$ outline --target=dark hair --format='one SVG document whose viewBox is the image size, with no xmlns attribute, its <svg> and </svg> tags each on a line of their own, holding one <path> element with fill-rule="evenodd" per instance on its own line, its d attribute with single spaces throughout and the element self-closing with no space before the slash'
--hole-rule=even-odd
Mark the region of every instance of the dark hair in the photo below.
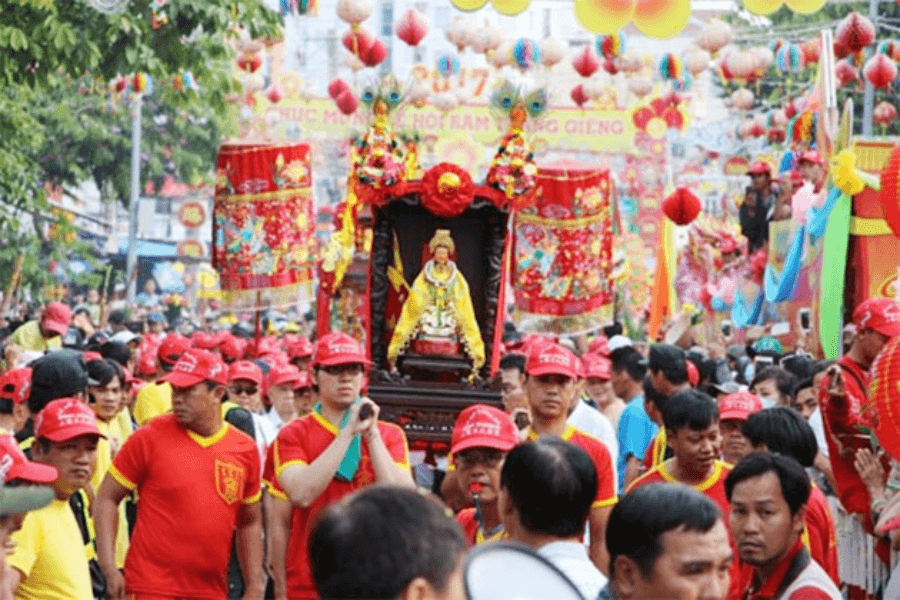
<svg viewBox="0 0 900 600">
<path fill-rule="evenodd" d="M 507 454 L 501 473 L 501 487 L 505 489 L 517 511 L 522 526 L 529 531 L 558 537 L 572 537 L 582 533 L 598 488 L 598 476 L 595 465 L 588 454 L 579 447 L 556 438 L 543 438 L 538 441 L 517 446 Z"/>
<path fill-rule="evenodd" d="M 397 598 L 414 578 L 421 577 L 442 592 L 467 545 L 461 530 L 453 518 L 447 515 L 438 502 L 409 489 L 376 484 L 350 496 L 326 509 L 317 520 L 309 536 L 309 552 L 313 578 L 320 597 L 332 599 Z"/>
<path fill-rule="evenodd" d="M 120 310 L 113 310 L 109 315 L 108 320 L 107 318 L 109 324 L 124 324 L 126 320 L 126 315 L 124 311 Z"/>
<path fill-rule="evenodd" d="M 813 377 L 826 370 L 833 364 L 836 362 L 832 360 L 819 360 L 814 363 L 811 375 Z"/>
<path fill-rule="evenodd" d="M 646 374 L 647 369 L 639 352 L 631 346 L 620 347 L 610 353 L 610 358 L 612 365 L 612 370 L 617 372 L 626 371 L 629 377 L 635 381 L 642 381 Z"/>
<path fill-rule="evenodd" d="M 803 390 L 809 388 L 813 388 L 813 381 L 812 377 L 808 377 L 796 383 L 793 389 L 792 393 L 792 397 L 795 401 L 798 393 Z"/>
<path fill-rule="evenodd" d="M 747 456 L 740 461 L 726 478 L 725 483 L 726 495 L 730 503 L 735 486 L 745 480 L 771 472 L 775 473 L 779 480 L 782 494 L 790 509 L 792 515 L 807 503 L 810 493 L 811 483 L 805 469 L 792 457 L 770 452 L 758 452 Z"/>
<path fill-rule="evenodd" d="M 661 372 L 671 384 L 678 385 L 688 381 L 687 367 L 684 351 L 674 346 L 666 344 L 656 344 L 650 347 L 648 359 L 648 369 L 652 372 Z"/>
<path fill-rule="evenodd" d="M 664 425 L 667 431 L 674 432 L 684 427 L 696 431 L 702 431 L 719 421 L 719 411 L 715 400 L 708 395 L 698 390 L 689 390 L 675 393 L 666 400 L 665 408 L 662 412 Z"/>
<path fill-rule="evenodd" d="M 644 393 L 645 399 L 655 406 L 660 413 L 664 412 L 668 396 L 656 391 L 652 384 L 651 378 L 648 374 L 644 379 L 642 385 Z"/>
<path fill-rule="evenodd" d="M 805 467 L 812 467 L 818 451 L 818 447 L 815 435 L 809 423 L 793 408 L 780 406 L 766 409 L 750 415 L 746 422 L 742 426 L 742 432 L 754 447 L 764 443 L 769 451 L 792 457 Z"/>
<path fill-rule="evenodd" d="M 100 347 L 100 352 L 103 357 L 118 362 L 121 366 L 126 366 L 131 359 L 132 355 L 132 351 L 124 344 L 117 342 L 106 342 Z"/>
<path fill-rule="evenodd" d="M 525 369 L 526 359 L 524 355 L 514 352 L 510 352 L 501 357 L 499 365 L 501 370 L 512 369 L 516 369 L 521 373 L 525 373 Z"/>
<path fill-rule="evenodd" d="M 637 563 L 645 577 L 649 577 L 663 549 L 661 539 L 665 533 L 676 530 L 702 532 L 709 532 L 722 517 L 720 510 L 713 501 L 703 494 L 686 485 L 679 483 L 655 483 L 640 487 L 621 497 L 610 513 L 606 531 L 606 543 L 610 559 L 609 575 L 611 579 L 614 574 L 615 559 L 619 556 L 629 557 Z"/>
<path fill-rule="evenodd" d="M 753 388 L 761 382 L 768 380 L 774 381 L 778 390 L 781 395 L 793 399 L 792 395 L 796 379 L 792 374 L 784 369 L 777 367 L 767 367 L 757 374 L 754 378 L 750 387 Z"/>
<path fill-rule="evenodd" d="M 804 379 L 811 378 L 813 374 L 814 364 L 813 360 L 808 356 L 804 354 L 791 354 L 782 357 L 778 365 L 793 375 L 798 379 Z"/>
<path fill-rule="evenodd" d="M 96 383 L 89 382 L 89 385 L 93 385 L 101 387 L 105 386 L 115 377 L 119 377 L 120 384 L 124 386 L 124 373 L 119 365 L 110 359 L 97 359 L 87 363 L 88 378 Z"/>
<path fill-rule="evenodd" d="M 624 330 L 622 324 L 618 322 L 615 322 L 610 325 L 604 326 L 602 331 L 607 338 L 610 338 L 616 335 L 622 335 Z"/>
</svg>

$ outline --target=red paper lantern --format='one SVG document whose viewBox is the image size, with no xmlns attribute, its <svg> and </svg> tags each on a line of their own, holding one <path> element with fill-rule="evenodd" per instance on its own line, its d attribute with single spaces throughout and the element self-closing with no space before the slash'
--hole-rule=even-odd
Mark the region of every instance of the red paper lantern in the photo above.
<svg viewBox="0 0 900 600">
<path fill-rule="evenodd" d="M 766 133 L 766 129 L 764 125 L 757 120 L 753 120 L 749 126 L 748 133 L 751 137 L 763 137 Z"/>
<path fill-rule="evenodd" d="M 269 101 L 274 104 L 277 104 L 284 96 L 283 92 L 279 86 L 273 84 L 266 92 L 266 96 Z"/>
<path fill-rule="evenodd" d="M 814 64 L 819 61 L 820 53 L 820 42 L 818 38 L 811 38 L 802 44 L 801 48 L 803 52 L 805 60 L 805 64 Z"/>
<path fill-rule="evenodd" d="M 606 59 L 603 63 L 603 70 L 610 74 L 615 76 L 619 71 L 618 67 L 614 59 Z"/>
<path fill-rule="evenodd" d="M 874 107 L 873 112 L 873 119 L 875 123 L 884 126 L 886 126 L 893 122 L 897 115 L 896 107 L 892 104 L 886 101 L 883 101 Z"/>
<path fill-rule="evenodd" d="M 789 119 L 793 118 L 797 113 L 796 107 L 792 101 L 784 106 L 785 118 Z"/>
<path fill-rule="evenodd" d="M 701 208 L 701 202 L 694 194 L 684 187 L 680 187 L 663 201 L 662 207 L 666 216 L 678 225 L 686 225 L 690 223 L 699 215 Z"/>
<path fill-rule="evenodd" d="M 337 78 L 330 83 L 328 87 L 328 91 L 329 97 L 336 101 L 341 94 L 346 91 L 350 91 L 350 87 L 343 79 Z"/>
<path fill-rule="evenodd" d="M 238 66 L 245 71 L 252 73 L 259 69 L 262 65 L 262 61 L 258 54 L 253 53 L 249 53 L 241 56 L 237 61 Z"/>
<path fill-rule="evenodd" d="M 427 22 L 424 16 L 416 9 L 410 8 L 396 24 L 396 33 L 397 37 L 409 45 L 414 47 L 418 45 L 427 34 L 428 30 Z"/>
<path fill-rule="evenodd" d="M 867 81 L 877 89 L 887 88 L 896 78 L 897 74 L 897 67 L 895 62 L 884 54 L 876 54 L 867 61 L 863 69 L 863 73 Z"/>
<path fill-rule="evenodd" d="M 900 238 L 900 145 L 895 145 L 890 154 L 888 162 L 884 167 L 881 174 L 881 187 L 879 198 L 887 223 L 896 237 Z"/>
<path fill-rule="evenodd" d="M 856 68 L 849 59 L 844 58 L 838 61 L 835 65 L 835 75 L 840 87 L 847 85 L 854 82 L 858 81 L 859 77 L 858 72 Z"/>
<path fill-rule="evenodd" d="M 342 39 L 342 43 L 347 50 L 362 60 L 362 55 L 366 53 L 371 47 L 375 39 L 369 31 L 361 27 L 355 30 L 348 30 L 344 35 Z"/>
<path fill-rule="evenodd" d="M 345 115 L 349 115 L 354 113 L 358 107 L 358 103 L 357 99 L 350 89 L 349 89 L 342 92 L 335 100 L 335 102 L 340 111 Z"/>
<path fill-rule="evenodd" d="M 585 92 L 582 84 L 580 84 L 571 89 L 570 95 L 573 101 L 581 108 L 589 99 Z"/>
<path fill-rule="evenodd" d="M 388 51 L 385 45 L 381 41 L 376 39 L 371 45 L 367 51 L 358 58 L 368 67 L 373 67 L 379 65 L 387 56 Z"/>
<path fill-rule="evenodd" d="M 850 53 L 854 53 L 858 52 L 873 42 L 875 38 L 875 29 L 872 21 L 855 11 L 853 11 L 844 18 L 839 24 L 835 36 L 836 43 L 840 43 L 844 45 L 848 48 Z"/>
<path fill-rule="evenodd" d="M 900 338 L 894 338 L 887 343 L 875 360 L 871 368 L 872 376 L 869 392 L 873 402 L 872 412 L 869 416 L 874 426 L 874 432 L 879 442 L 893 458 L 900 459 L 900 389 L 896 384 L 900 375 Z"/>
<path fill-rule="evenodd" d="M 574 69 L 583 77 L 587 78 L 594 74 L 600 66 L 599 60 L 590 46 L 586 46 L 574 57 L 572 64 Z"/>
</svg>

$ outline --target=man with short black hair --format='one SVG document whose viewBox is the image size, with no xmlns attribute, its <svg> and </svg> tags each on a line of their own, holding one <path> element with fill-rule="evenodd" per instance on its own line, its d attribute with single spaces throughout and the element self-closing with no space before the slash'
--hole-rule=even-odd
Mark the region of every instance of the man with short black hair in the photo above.
<svg viewBox="0 0 900 600">
<path fill-rule="evenodd" d="M 630 345 L 612 351 L 610 357 L 612 364 L 612 378 L 613 392 L 627 404 L 620 415 L 617 430 L 617 439 L 619 447 L 617 466 L 619 490 L 623 490 L 640 475 L 641 467 L 646 451 L 658 430 L 658 426 L 649 418 L 644 405 L 643 382 L 646 372 L 646 367 L 643 363 L 641 355 Z"/>
<path fill-rule="evenodd" d="M 501 359 L 499 365 L 500 369 L 501 402 L 502 401 L 505 409 L 508 413 L 515 409 L 520 407 L 524 398 L 525 366 L 525 356 L 518 353 L 513 352 L 505 354 Z"/>
<path fill-rule="evenodd" d="M 385 485 L 375 485 L 350 496 L 326 509 L 316 521 L 309 536 L 309 552 L 316 559 L 312 563 L 312 575 L 319 597 L 334 600 L 356 600 L 368 598 L 408 600 L 466 600 L 461 569 L 467 546 L 461 531 L 453 519 L 446 515 L 439 504 L 413 490 Z"/>
<path fill-rule="evenodd" d="M 729 588 L 729 573 L 733 560 L 727 530 L 720 511 L 714 502 L 699 492 L 681 484 L 649 484 L 621 498 L 611 513 L 606 535 L 606 542 L 610 556 L 610 583 L 600 594 L 599 600 L 659 600 L 663 599 L 696 600 L 723 600 Z"/>
<path fill-rule="evenodd" d="M 535 442 L 518 446 L 508 453 L 501 472 L 500 511 L 508 537 L 533 548 L 557 567 L 572 580 L 584 598 L 596 598 L 606 582 L 606 578 L 591 561 L 581 539 L 597 491 L 598 479 L 596 470 L 590 456 L 580 448 L 556 438 L 545 438 Z"/>
<path fill-rule="evenodd" d="M 684 350 L 680 347 L 668 344 L 656 344 L 650 347 L 648 362 L 648 374 L 644 381 L 645 405 L 647 414 L 660 428 L 652 441 L 644 458 L 644 466 L 647 472 L 658 466 L 664 460 L 671 456 L 671 450 L 667 442 L 667 431 L 662 425 L 664 408 L 667 398 L 678 392 L 691 390 L 689 371 L 693 366 L 687 359 Z"/>
<path fill-rule="evenodd" d="M 802 536 L 810 491 L 810 481 L 803 467 L 793 458 L 762 451 L 744 458 L 726 478 L 726 492 L 731 505 L 730 523 L 733 536 L 742 561 L 752 566 L 754 571 L 751 583 L 743 590 L 746 600 L 840 600 L 843 596 L 829 576 L 816 561 L 812 560 L 804 546 Z"/>
</svg>

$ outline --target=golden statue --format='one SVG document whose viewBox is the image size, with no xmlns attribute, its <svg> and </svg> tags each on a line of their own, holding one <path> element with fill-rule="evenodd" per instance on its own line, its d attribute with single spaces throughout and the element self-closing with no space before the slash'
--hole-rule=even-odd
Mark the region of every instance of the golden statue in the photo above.
<svg viewBox="0 0 900 600">
<path fill-rule="evenodd" d="M 393 367 L 399 354 L 409 345 L 417 353 L 456 355 L 461 351 L 473 361 L 473 371 L 477 371 L 485 362 L 485 348 L 475 316 L 468 283 L 451 258 L 455 251 L 455 245 L 448 229 L 438 229 L 429 243 L 432 258 L 428 260 L 415 280 L 403 307 L 388 348 L 388 359 Z"/>
</svg>

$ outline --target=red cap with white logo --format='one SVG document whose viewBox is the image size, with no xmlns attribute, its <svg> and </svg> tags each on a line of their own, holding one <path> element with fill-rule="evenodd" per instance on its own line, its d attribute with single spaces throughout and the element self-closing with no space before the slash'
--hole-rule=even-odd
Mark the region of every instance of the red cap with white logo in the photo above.
<svg viewBox="0 0 900 600">
<path fill-rule="evenodd" d="M 8 435 L 0 435 L 0 481 L 6 483 L 16 480 L 39 484 L 47 484 L 55 482 L 58 477 L 58 470 L 51 466 L 30 461 L 21 450 L 12 436 Z"/>
<path fill-rule="evenodd" d="M 92 435 L 97 437 L 106 438 L 106 436 L 100 432 L 94 411 L 85 403 L 73 398 L 62 398 L 50 402 L 40 411 L 35 419 L 35 437 L 48 439 L 54 442 L 63 442 L 86 435 Z"/>
<path fill-rule="evenodd" d="M 253 382 L 258 386 L 262 385 L 263 381 L 263 374 L 261 368 L 256 364 L 250 361 L 238 361 L 230 365 L 228 373 L 228 378 L 229 382 L 237 380 L 244 380 Z"/>
<path fill-rule="evenodd" d="M 763 407 L 761 400 L 755 395 L 747 391 L 741 391 L 725 395 L 719 402 L 720 420 L 733 419 L 745 421 L 752 414 L 761 411 Z"/>
<path fill-rule="evenodd" d="M 569 350 L 555 343 L 547 342 L 534 348 L 528 356 L 526 364 L 526 373 L 530 376 L 536 376 L 554 374 L 567 376 L 573 379 L 577 379 L 579 370 L 576 356 Z"/>
<path fill-rule="evenodd" d="M 342 332 L 332 332 L 324 336 L 317 341 L 312 360 L 312 367 L 356 363 L 366 365 L 370 364 L 361 345 L 357 340 Z"/>
<path fill-rule="evenodd" d="M 454 426 L 451 438 L 451 452 L 455 454 L 464 450 L 475 447 L 483 447 L 495 449 L 507 452 L 517 445 L 519 441 L 514 423 L 506 413 L 499 409 L 487 405 L 477 404 L 468 407 L 461 412 Z"/>
<path fill-rule="evenodd" d="M 300 379 L 301 375 L 299 369 L 295 366 L 291 364 L 275 364 L 269 371 L 267 375 L 267 388 L 271 389 L 272 387 L 289 383 L 294 384 Z"/>
<path fill-rule="evenodd" d="M 607 380 L 611 379 L 611 362 L 608 358 L 595 354 L 589 353 L 582 356 L 582 363 L 584 364 L 587 378 L 594 378 L 603 380 Z"/>
<path fill-rule="evenodd" d="M 853 319 L 858 331 L 872 330 L 891 338 L 900 335 L 900 306 L 894 300 L 886 298 L 870 298 L 859 304 L 853 313 Z"/>
<path fill-rule="evenodd" d="M 220 385 L 226 385 L 228 381 L 226 366 L 219 355 L 202 349 L 190 348 L 180 357 L 170 373 L 159 381 L 169 382 L 175 388 L 188 388 L 204 381 L 210 381 Z"/>
</svg>

